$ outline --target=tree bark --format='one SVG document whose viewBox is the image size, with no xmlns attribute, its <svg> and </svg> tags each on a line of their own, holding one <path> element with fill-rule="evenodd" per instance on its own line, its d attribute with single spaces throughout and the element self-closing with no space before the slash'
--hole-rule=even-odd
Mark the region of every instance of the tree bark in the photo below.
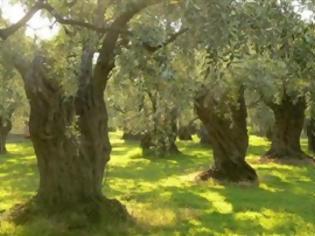
<svg viewBox="0 0 315 236">
<path fill-rule="evenodd" d="M 285 94 L 280 104 L 269 104 L 269 107 L 273 110 L 275 119 L 274 128 L 272 133 L 271 146 L 270 150 L 265 154 L 265 157 L 273 159 L 280 159 L 284 160 L 291 159 L 303 159 L 308 157 L 302 150 L 300 144 L 300 138 L 304 123 L 305 115 L 306 103 L 304 97 L 300 97 L 295 101 Z"/>
<path fill-rule="evenodd" d="M 44 59 L 37 56 L 25 80 L 25 86 L 31 109 L 30 118 L 30 133 L 37 159 L 40 178 L 40 182 L 36 200 L 38 204 L 50 212 L 77 211 L 90 217 L 97 217 L 101 212 L 101 206 L 106 204 L 106 214 L 124 217 L 125 210 L 118 202 L 106 199 L 102 194 L 102 183 L 105 166 L 108 161 L 111 148 L 108 137 L 107 114 L 103 94 L 98 91 L 93 91 L 93 87 L 89 83 L 84 87 L 80 88 L 76 98 L 66 97 L 56 80 L 46 77 L 47 73 L 43 67 Z"/>
<path fill-rule="evenodd" d="M 307 131 L 308 143 L 308 147 L 309 151 L 312 151 L 310 152 L 315 153 L 315 119 L 311 118 L 308 123 L 307 126 Z"/>
<path fill-rule="evenodd" d="M 122 218 L 126 219 L 128 215 L 125 208 L 118 201 L 106 199 L 102 194 L 102 182 L 106 165 L 109 160 L 109 156 L 111 149 L 108 136 L 107 113 L 104 97 L 105 88 L 115 64 L 115 58 L 120 48 L 119 39 L 121 31 L 116 29 L 125 29 L 129 21 L 142 10 L 151 5 L 160 3 L 157 1 L 146 1 L 133 4 L 125 11 L 114 19 L 108 28 L 105 35 L 91 33 L 88 40 L 84 41 L 80 69 L 78 76 L 78 91 L 73 97 L 65 96 L 62 86 L 54 76 L 54 64 L 43 56 L 46 52 L 40 52 L 31 63 L 21 58 L 19 54 L 9 55 L 11 59 L 23 78 L 25 89 L 31 107 L 30 122 L 30 133 L 37 159 L 40 176 L 40 186 L 35 199 L 36 205 L 42 206 L 40 209 L 63 213 L 67 211 L 78 211 L 85 215 L 98 216 L 102 211 L 110 221 Z M 103 24 L 106 5 L 106 1 L 98 0 L 95 12 L 95 25 L 100 28 Z M 96 52 L 100 53 L 97 62 L 93 66 L 93 58 Z M 99 47 L 100 39 L 102 46 Z"/>
<path fill-rule="evenodd" d="M 220 113 L 220 109 L 224 105 L 215 101 L 207 91 L 204 91 L 202 96 L 199 96 L 196 100 L 195 106 L 198 116 L 206 128 L 213 148 L 214 160 L 214 166 L 209 170 L 203 173 L 200 177 L 205 180 L 211 177 L 215 179 L 236 182 L 240 182 L 244 181 L 249 182 L 257 182 L 257 176 L 255 171 L 245 160 L 248 145 L 247 122 L 246 124 L 247 113 L 243 88 L 240 91 L 239 97 L 236 103 L 228 105 L 228 107 L 230 118 L 226 117 L 225 114 Z"/>
<path fill-rule="evenodd" d="M 11 118 L 8 118 L 0 117 L 0 154 L 6 154 L 7 152 L 6 145 L 7 137 L 12 128 L 12 123 L 10 119 Z"/>
</svg>

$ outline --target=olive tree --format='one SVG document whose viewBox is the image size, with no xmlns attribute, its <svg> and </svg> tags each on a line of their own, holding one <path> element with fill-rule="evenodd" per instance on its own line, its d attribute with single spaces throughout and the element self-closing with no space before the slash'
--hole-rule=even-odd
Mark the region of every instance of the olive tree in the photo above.
<svg viewBox="0 0 315 236">
<path fill-rule="evenodd" d="M 34 200 L 36 204 L 49 212 L 77 211 L 87 216 L 99 216 L 104 212 L 111 220 L 126 216 L 125 208 L 117 201 L 108 199 L 102 194 L 102 185 L 105 168 L 110 158 L 111 147 L 108 135 L 108 116 L 104 96 L 105 88 L 115 66 L 115 58 L 120 52 L 124 36 L 132 37 L 133 33 L 128 30 L 128 23 L 145 9 L 150 6 L 160 3 L 168 4 L 168 1 L 149 0 L 143 1 L 109 1 L 105 0 L 91 1 L 76 1 L 70 5 L 56 1 L 54 6 L 43 0 L 39 0 L 30 8 L 28 13 L 17 23 L 0 29 L 0 38 L 6 39 L 22 27 L 38 10 L 43 10 L 64 26 L 65 38 L 59 42 L 48 44 L 41 44 L 40 49 L 24 55 L 16 50 L 9 50 L 19 46 L 18 40 L 10 39 L 6 42 L 1 44 L 2 51 L 17 69 L 23 78 L 25 89 L 30 105 L 30 131 L 39 169 L 40 179 L 39 189 Z M 64 83 L 69 77 L 75 80 L 76 88 L 69 94 L 65 88 Z M 75 62 L 71 64 L 72 53 L 78 58 Z M 170 2 L 169 8 L 178 2 Z M 93 63 L 96 54 L 98 59 Z"/>
</svg>

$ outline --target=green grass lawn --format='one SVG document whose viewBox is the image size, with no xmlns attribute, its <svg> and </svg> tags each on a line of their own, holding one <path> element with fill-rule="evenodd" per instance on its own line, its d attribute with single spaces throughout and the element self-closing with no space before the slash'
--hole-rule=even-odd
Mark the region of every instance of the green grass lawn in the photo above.
<svg viewBox="0 0 315 236">
<path fill-rule="evenodd" d="M 207 168 L 212 162 L 212 152 L 194 142 L 179 142 L 179 147 L 183 154 L 162 159 L 158 159 L 148 156 L 143 157 L 137 143 L 125 143 L 118 138 L 122 135 L 118 132 L 110 134 L 113 147 L 112 158 L 109 165 L 104 183 L 104 192 L 107 196 L 118 199 L 126 205 L 129 211 L 136 220 L 136 224 L 112 229 L 118 235 L 304 235 L 315 235 L 315 166 L 301 164 L 296 166 L 270 163 L 261 165 L 257 160 L 268 148 L 268 142 L 261 138 L 251 135 L 248 159 L 258 172 L 260 183 L 257 187 L 242 186 L 233 184 L 223 185 L 211 181 L 207 182 L 196 182 L 195 177 L 198 172 Z M 33 150 L 29 142 L 8 144 L 10 154 L 0 157 L 0 212 L 28 199 L 35 193 L 38 183 L 38 175 Z M 108 235 L 108 229 L 101 226 L 93 227 L 91 229 L 72 232 L 67 230 L 60 222 L 54 222 L 41 218 L 21 227 L 9 222 L 0 221 L 0 235 L 30 235 L 34 236 L 55 235 Z"/>
</svg>

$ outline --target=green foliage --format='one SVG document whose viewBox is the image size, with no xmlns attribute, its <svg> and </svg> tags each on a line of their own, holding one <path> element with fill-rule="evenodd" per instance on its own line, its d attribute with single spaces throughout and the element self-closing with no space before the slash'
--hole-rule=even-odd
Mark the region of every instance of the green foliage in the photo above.
<svg viewBox="0 0 315 236">
<path fill-rule="evenodd" d="M 274 122 L 274 117 L 272 111 L 265 105 L 259 100 L 256 100 L 260 98 L 255 97 L 255 101 L 247 97 L 248 113 L 248 125 L 250 128 L 250 132 L 253 134 L 261 136 L 266 137 L 266 135 L 271 135 L 271 132 L 273 128 Z M 259 101 L 258 103 L 256 102 Z"/>
<path fill-rule="evenodd" d="M 10 68 L 6 68 L 6 67 L 0 65 L 0 117 L 4 120 L 11 119 L 11 117 L 18 107 L 24 106 L 25 104 L 25 96 L 23 91 L 23 87 L 20 80 L 17 78 L 17 74 Z"/>
<path fill-rule="evenodd" d="M 177 44 L 177 40 L 167 45 L 163 45 L 170 37 L 178 32 L 180 27 L 172 17 L 176 19 L 176 14 L 165 15 L 160 9 L 151 9 L 142 14 L 131 23 L 130 26 L 136 36 L 131 38 L 129 44 L 124 46 L 120 54 L 116 59 L 116 66 L 108 87 L 108 100 L 112 114 L 115 114 L 115 120 L 117 125 L 126 131 L 138 134 L 141 133 L 149 133 L 152 137 L 154 146 L 159 146 L 160 141 L 168 143 L 169 136 L 175 136 L 171 123 L 172 118 L 176 122 L 178 115 L 192 111 L 192 100 L 190 91 L 191 87 L 190 77 L 186 73 L 185 56 Z M 156 14 L 161 12 L 161 16 L 152 18 L 152 14 Z"/>
<path fill-rule="evenodd" d="M 314 51 L 315 35 L 310 24 L 301 20 L 290 1 L 281 1 L 278 3 L 272 1 L 266 2 L 250 2 L 244 6 L 244 13 L 246 17 L 251 16 L 253 21 L 248 22 L 247 31 L 249 36 L 248 40 L 251 48 L 249 55 L 242 58 L 244 59 L 239 67 L 247 68 L 240 72 L 239 76 L 247 76 L 248 82 L 248 87 L 256 90 L 265 101 L 279 103 L 284 95 L 287 95 L 294 99 L 300 96 L 304 96 L 312 88 L 311 83 L 314 72 L 314 61 L 315 55 Z"/>
<path fill-rule="evenodd" d="M 309 101 L 314 102 L 311 93 L 314 88 L 315 34 L 311 24 L 302 20 L 292 4 L 297 1 L 285 1 L 189 0 L 183 1 L 173 0 L 168 4 L 151 7 L 137 15 L 124 30 L 132 32 L 121 34 L 117 43 L 115 67 L 109 84 L 106 98 L 109 103 L 111 121 L 113 125 L 135 133 L 141 133 L 157 131 L 157 140 L 166 137 L 170 130 L 166 121 L 169 114 L 175 111 L 186 123 L 192 118 L 193 102 L 201 88 L 206 88 L 216 104 L 216 111 L 224 116 L 230 117 L 230 106 L 238 97 L 239 88 L 245 85 L 248 89 L 248 101 L 260 99 L 279 103 L 285 93 L 294 98 L 309 95 Z M 193 143 L 180 143 L 180 149 L 184 154 L 160 160 L 148 155 L 142 156 L 135 144 L 119 142 L 117 132 L 113 137 L 113 158 L 109 167 L 109 177 L 103 189 L 109 194 L 125 203 L 132 214 L 137 219 L 138 225 L 122 229 L 132 235 L 150 233 L 158 235 L 188 234 L 201 235 L 247 234 L 252 231 L 261 234 L 292 234 L 311 235 L 314 231 L 314 166 L 291 166 L 257 162 L 256 157 L 261 155 L 267 148 L 267 142 L 252 135 L 249 153 L 249 161 L 258 171 L 261 182 L 258 188 L 230 185 L 225 186 L 215 183 L 196 183 L 193 178 L 197 172 L 209 166 L 209 151 Z M 22 31 L 0 45 L 1 60 L 0 75 L 0 116 L 6 114 L 22 100 L 21 85 L 11 67 L 16 58 L 12 56 L 12 52 L 19 52 L 19 57 L 32 61 L 34 54 L 39 53 L 47 58 L 46 64 L 50 79 L 57 81 L 64 89 L 66 99 L 75 94 L 83 47 L 92 41 L 95 52 L 100 48 L 102 35 L 80 27 L 62 26 L 57 36 L 49 42 L 35 41 L 25 38 Z M 8 209 L 16 203 L 30 198 L 36 190 L 38 176 L 32 150 L 29 143 L 9 145 L 10 154 L 0 160 L 0 209 Z M 123 235 L 117 229 L 93 228 L 88 231 L 69 232 L 66 223 L 44 219 L 36 219 L 31 225 L 16 226 L 8 222 L 0 222 L 0 235 L 76 235 L 80 234 L 101 235 L 108 231 Z M 77 1 L 69 8 L 70 1 L 50 1 L 61 15 L 91 23 L 95 21 L 95 0 Z M 140 1 L 117 1 L 107 0 L 103 19 L 105 23 L 113 21 L 119 14 Z M 251 124 L 266 127 L 271 118 L 265 107 L 255 106 L 250 112 Z M 183 35 L 170 45 L 163 46 L 169 37 L 183 27 L 189 27 L 189 33 Z M 314 2 L 301 0 L 300 3 L 312 9 Z M 15 1 L 29 7 L 34 1 Z M 75 124 L 69 127 L 69 135 L 75 134 Z M 68 221 L 81 221 L 80 217 L 72 216 Z M 43 16 L 53 18 L 46 11 Z M 1 19 L 1 27 L 8 24 Z M 152 52 L 155 47 L 160 49 Z"/>
</svg>

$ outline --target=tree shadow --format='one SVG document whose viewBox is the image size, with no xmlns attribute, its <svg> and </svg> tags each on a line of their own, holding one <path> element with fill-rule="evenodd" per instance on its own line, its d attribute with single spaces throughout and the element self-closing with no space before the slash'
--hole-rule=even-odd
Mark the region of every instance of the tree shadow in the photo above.
<svg viewBox="0 0 315 236">
<path fill-rule="evenodd" d="M 314 225 L 315 195 L 311 195 L 315 188 L 315 169 L 310 167 L 304 167 L 301 172 L 305 172 L 302 176 L 310 177 L 308 180 L 300 180 L 298 176 L 293 174 L 287 174 L 288 170 L 280 167 L 278 170 L 274 167 L 266 168 L 267 167 L 261 168 L 257 167 L 258 171 L 262 180 L 264 180 L 259 187 L 253 188 L 230 185 L 216 191 L 224 196 L 233 206 L 235 214 L 237 213 L 245 219 L 252 219 L 251 214 L 256 215 L 256 221 L 259 220 L 261 227 L 259 233 L 269 232 L 272 233 L 280 234 L 284 232 L 296 233 L 299 229 L 298 228 L 301 223 L 310 225 Z M 279 175 L 279 169 L 283 172 L 283 176 Z"/>
<path fill-rule="evenodd" d="M 8 144 L 8 154 L 4 155 L 0 157 L 0 181 L 1 185 L 0 194 L 0 208 L 6 208 L 16 204 L 15 200 L 20 199 L 26 199 L 32 196 L 36 189 L 38 185 L 38 174 L 36 163 L 32 146 L 31 147 L 28 141 L 24 143 L 20 143 L 17 145 L 16 143 Z"/>
<path fill-rule="evenodd" d="M 243 235 L 276 234 L 296 234 L 301 227 L 314 224 L 315 194 L 315 167 L 307 165 L 292 166 L 273 163 L 253 163 L 261 181 L 259 187 L 250 187 L 231 184 L 222 185 L 215 182 L 193 182 L 187 176 L 205 169 L 213 162 L 211 150 L 193 142 L 179 142 L 179 147 L 183 154 L 171 155 L 164 158 L 154 158 L 150 156 L 141 156 L 141 152 L 136 142 L 118 142 L 113 144 L 112 158 L 106 172 L 106 180 L 104 184 L 105 196 L 116 198 L 123 202 L 131 211 L 138 211 L 133 215 L 144 218 L 143 225 L 148 222 L 149 226 L 143 229 L 141 225 L 135 226 L 133 235 L 140 234 L 173 235 L 177 233 L 181 235 L 226 235 L 239 234 Z M 9 154 L 0 158 L 0 210 L 18 202 L 23 198 L 29 198 L 38 187 L 38 174 L 32 147 L 29 142 L 17 144 L 9 144 Z M 268 145 L 255 143 L 250 146 L 249 151 L 250 155 L 260 156 L 266 149 Z M 149 224 L 155 220 L 157 224 Z M 311 229 L 304 234 L 310 233 Z"/>
</svg>

